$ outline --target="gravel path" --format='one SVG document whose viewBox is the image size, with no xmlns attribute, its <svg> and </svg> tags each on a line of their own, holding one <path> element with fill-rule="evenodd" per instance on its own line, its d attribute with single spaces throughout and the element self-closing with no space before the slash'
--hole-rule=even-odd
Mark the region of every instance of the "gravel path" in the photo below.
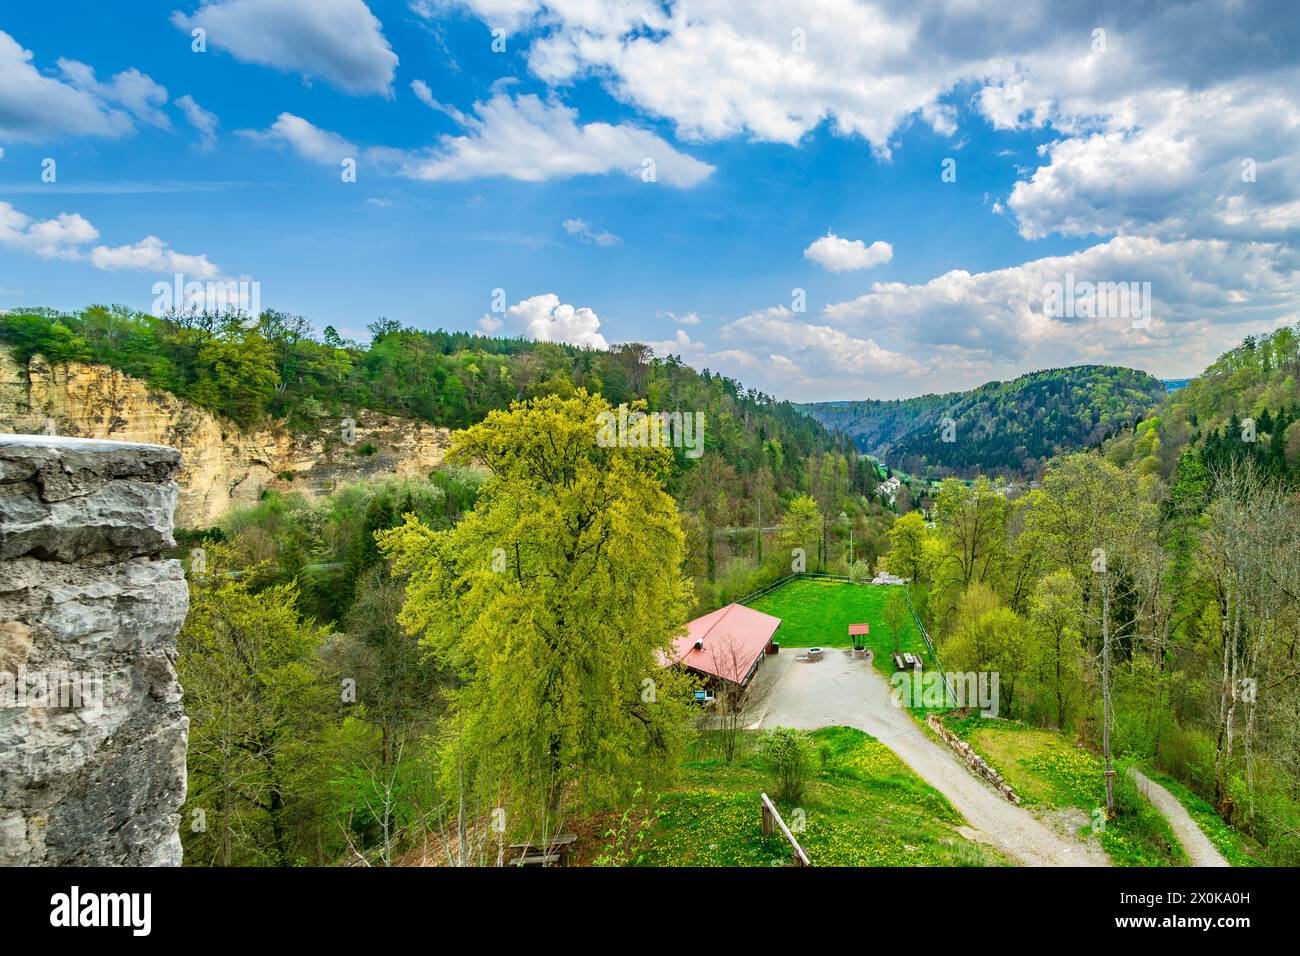
<svg viewBox="0 0 1300 956">
<path fill-rule="evenodd" d="M 1054 830 L 1023 808 L 1013 805 L 960 764 L 951 752 L 935 742 L 922 731 L 908 712 L 892 704 L 892 687 L 869 663 L 853 660 L 849 651 L 828 648 L 823 662 L 788 664 L 765 701 L 766 710 L 758 724 L 765 729 L 783 725 L 810 730 L 828 726 L 852 726 L 881 740 L 930 785 L 943 794 L 974 829 L 973 838 L 992 845 L 1023 864 L 1039 866 L 1079 866 L 1108 865 L 1108 859 L 1100 847 Z"/>
<path fill-rule="evenodd" d="M 1128 771 L 1140 790 L 1154 805 L 1170 824 L 1176 837 L 1187 853 L 1192 865 L 1198 867 L 1226 867 L 1230 865 L 1192 818 L 1178 799 L 1168 790 L 1131 766 Z"/>
</svg>

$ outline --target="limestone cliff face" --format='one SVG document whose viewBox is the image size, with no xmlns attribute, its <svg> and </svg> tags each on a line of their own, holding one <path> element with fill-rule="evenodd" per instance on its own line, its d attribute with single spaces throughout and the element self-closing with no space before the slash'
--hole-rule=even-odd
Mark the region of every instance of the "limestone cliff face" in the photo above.
<svg viewBox="0 0 1300 956">
<path fill-rule="evenodd" d="M 361 408 L 352 413 L 355 428 L 345 436 L 344 422 L 326 418 L 312 435 L 297 435 L 276 422 L 252 432 L 172 394 L 151 389 L 145 383 L 108 366 L 79 364 L 52 365 L 37 355 L 23 368 L 6 348 L 0 346 L 0 433 L 36 434 L 51 428 L 58 435 L 166 445 L 181 451 L 176 526 L 189 528 L 210 526 L 232 505 L 254 503 L 266 489 L 299 491 L 310 496 L 327 492 L 339 483 L 379 474 L 423 475 L 442 462 L 449 440 L 450 430 Z"/>
</svg>

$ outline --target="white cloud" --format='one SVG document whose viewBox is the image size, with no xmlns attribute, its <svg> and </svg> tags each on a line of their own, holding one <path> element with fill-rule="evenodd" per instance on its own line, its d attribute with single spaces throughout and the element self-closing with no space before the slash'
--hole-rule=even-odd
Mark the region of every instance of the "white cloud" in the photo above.
<svg viewBox="0 0 1300 956">
<path fill-rule="evenodd" d="M 12 36 L 0 30 L 0 135 L 8 140 L 37 142 L 65 135 L 117 137 L 130 133 L 134 127 L 129 115 L 105 102 L 94 89 L 87 89 L 40 74 L 34 65 L 32 53 L 22 48 Z"/>
<path fill-rule="evenodd" d="M 1045 163 L 1003 201 L 1026 237 L 1128 233 L 1170 238 L 1295 234 L 1300 225 L 1300 75 L 1294 59 L 1300 24 L 1286 3 L 1209 1 L 1182 6 L 1111 1 L 1029 0 L 1010 6 L 930 0 L 788 0 L 780 4 L 740 4 L 717 0 L 626 0 L 612 5 L 575 0 L 423 0 L 416 11 L 431 15 L 456 5 L 512 32 L 534 75 L 558 89 L 593 77 L 624 103 L 675 123 L 679 136 L 703 141 L 740 137 L 796 145 L 823 123 L 839 135 L 861 136 L 881 158 L 889 158 L 895 135 L 913 121 L 925 122 L 941 136 L 958 136 L 960 97 L 997 129 L 1050 129 L 1060 137 L 1044 151 Z M 1261 174 L 1254 184 L 1241 182 L 1240 161 L 1255 158 Z M 1105 50 L 1094 49 L 1093 29 L 1107 27 Z"/>
<path fill-rule="evenodd" d="M 115 104 L 124 108 L 138 120 L 161 129 L 171 129 L 170 121 L 160 108 L 167 104 L 168 96 L 166 88 L 134 68 L 118 73 L 107 84 L 96 80 L 93 68 L 82 62 L 60 58 L 57 62 L 60 71 L 74 87 L 92 95 L 102 102 Z"/>
<path fill-rule="evenodd" d="M 1121 119 L 1106 122 L 1101 130 L 1057 140 L 1045 149 L 1046 163 L 1014 187 L 1007 204 L 1017 217 L 1021 234 L 1030 239 L 1050 234 L 1082 235 L 1118 232 L 1178 238 L 1188 236 L 1256 236 L 1293 232 L 1300 227 L 1300 109 L 1292 94 L 1244 80 L 1194 93 L 1170 90 L 1134 99 L 1121 112 Z M 1253 183 L 1243 181 L 1243 162 L 1249 158 L 1255 166 Z"/>
<path fill-rule="evenodd" d="M 568 84 L 591 74 L 603 78 L 616 96 L 675 123 L 681 136 L 711 140 L 744 134 L 763 140 L 793 143 L 830 116 L 838 132 L 863 134 L 880 153 L 888 153 L 888 135 L 911 113 L 931 105 L 930 118 L 940 128 L 947 120 L 933 102 L 957 78 L 952 67 L 932 60 L 927 76 L 909 58 L 916 51 L 917 15 L 892 16 L 879 4 L 832 0 L 788 0 L 780 5 L 732 4 L 711 0 L 681 0 L 669 8 L 649 0 L 596 5 L 579 0 L 502 6 L 499 0 L 468 0 L 464 4 L 486 21 L 519 30 L 539 24 L 545 32 L 529 45 L 528 60 L 532 73 L 552 84 Z M 802 50 L 791 33 L 795 27 L 803 31 Z"/>
<path fill-rule="evenodd" d="M 61 213 L 53 219 L 37 221 L 22 213 L 6 202 L 0 202 L 0 244 L 43 258 L 74 259 L 80 256 L 79 246 L 95 240 L 99 234 L 93 226 L 79 214 Z"/>
<path fill-rule="evenodd" d="M 563 222 L 563 227 L 568 234 L 587 244 L 593 244 L 603 247 L 611 247 L 621 243 L 621 238 L 611 232 L 595 229 L 585 220 L 581 218 L 568 219 Z"/>
<path fill-rule="evenodd" d="M 599 331 L 600 322 L 595 312 L 587 307 L 575 307 L 561 302 L 557 294 L 547 293 L 525 299 L 507 308 L 504 321 L 489 314 L 482 316 L 479 321 L 480 329 L 493 334 L 507 322 L 521 334 L 537 341 L 565 343 L 599 349 L 608 349 L 608 343 Z"/>
<path fill-rule="evenodd" d="M 206 255 L 190 255 L 176 252 L 156 236 L 149 236 L 136 243 L 112 248 L 100 244 L 87 252 L 83 247 L 101 237 L 99 231 L 87 220 L 78 213 L 61 213 L 55 218 L 38 221 L 19 211 L 7 202 L 0 202 L 0 244 L 45 259 L 84 260 L 103 270 L 133 269 L 169 273 L 181 272 L 195 279 L 210 279 L 221 275 L 221 270 L 209 261 Z"/>
<path fill-rule="evenodd" d="M 175 105 L 181 109 L 190 125 L 199 133 L 201 149 L 212 149 L 216 142 L 216 130 L 219 124 L 219 120 L 215 114 L 201 107 L 190 95 L 186 94 L 175 100 Z"/>
<path fill-rule="evenodd" d="M 841 272 L 867 269 L 892 261 L 893 249 L 889 243 L 878 240 L 868 246 L 861 240 L 848 240 L 829 233 L 825 236 L 817 239 L 804 250 L 804 257 L 833 272 Z"/>
<path fill-rule="evenodd" d="M 644 161 L 653 159 L 656 181 L 687 189 L 708 177 L 714 167 L 679 152 L 653 133 L 629 124 L 579 123 L 577 111 L 555 101 L 544 101 L 533 95 L 513 97 L 500 92 L 488 101 L 474 104 L 475 116 L 459 115 L 466 132 L 462 135 L 444 135 L 436 148 L 419 152 L 375 151 L 396 163 L 403 174 L 420 180 L 461 180 L 497 176 L 535 182 L 580 175 L 619 172 L 641 177 Z"/>
<path fill-rule="evenodd" d="M 916 382 L 928 374 L 928 367 L 907 355 L 882 347 L 871 337 L 856 336 L 827 325 L 804 320 L 782 305 L 755 311 L 723 326 L 718 334 L 727 345 L 713 351 L 689 340 L 682 329 L 677 331 L 678 342 L 652 343 L 659 354 L 677 353 L 697 368 L 707 367 L 742 379 L 747 384 L 783 398 L 809 400 L 835 395 L 842 397 L 877 395 L 897 383 Z"/>
<path fill-rule="evenodd" d="M 103 245 L 97 246 L 89 252 L 89 261 L 97 268 L 108 271 L 127 269 L 173 274 L 180 273 L 192 279 L 208 280 L 221 276 L 221 270 L 207 259 L 206 255 L 190 255 L 179 253 L 155 236 L 148 236 L 136 243 L 111 248 Z"/>
<path fill-rule="evenodd" d="M 697 313 L 693 311 L 679 315 L 670 311 L 659 311 L 655 315 L 660 318 L 668 318 L 676 324 L 693 326 L 699 324 L 701 320 Z"/>
<path fill-rule="evenodd" d="M 703 343 L 692 341 L 685 329 L 676 329 L 673 339 L 662 341 L 652 341 L 643 343 L 651 348 L 660 357 L 675 355 L 688 359 L 699 357 L 705 354 L 706 348 Z"/>
<path fill-rule="evenodd" d="M 644 160 L 654 160 L 656 180 L 683 188 L 694 186 L 715 168 L 677 151 L 653 134 L 633 126 L 598 123 L 578 125 L 576 111 L 555 102 L 544 102 L 531 95 L 514 99 L 500 93 L 487 103 L 475 103 L 476 116 L 472 117 L 433 101 L 430 92 L 426 102 L 456 119 L 470 131 L 464 136 L 443 135 L 440 146 L 417 151 L 379 146 L 360 149 L 345 138 L 291 113 L 282 113 L 267 131 L 240 130 L 240 134 L 256 141 L 286 144 L 307 160 L 336 165 L 341 158 L 362 156 L 377 168 L 414 179 L 428 181 L 458 181 L 482 177 L 501 176 L 532 182 L 616 171 L 641 177 Z M 423 102 L 427 97 L 417 90 L 417 95 Z"/>
<path fill-rule="evenodd" d="M 831 326 L 815 324 L 800 320 L 784 305 L 747 314 L 725 326 L 720 331 L 721 338 L 744 342 L 751 351 L 757 346 L 777 352 L 804 368 L 810 377 L 823 375 L 827 370 L 858 375 L 875 373 L 892 375 L 915 372 L 920 366 L 915 360 L 902 353 L 882 348 L 873 339 L 855 337 Z"/>
<path fill-rule="evenodd" d="M 265 131 L 241 130 L 240 134 L 254 141 L 288 146 L 304 159 L 319 163 L 337 166 L 343 158 L 358 156 L 357 147 L 339 135 L 316 126 L 301 117 L 285 112 Z"/>
<path fill-rule="evenodd" d="M 1300 255 L 1281 243 L 1204 240 L 1163 241 L 1153 237 L 1122 236 L 1067 255 L 1046 257 L 980 274 L 954 270 L 923 283 L 875 282 L 865 295 L 827 306 L 816 318 L 794 314 L 784 305 L 753 311 L 719 329 L 723 348 L 708 349 L 679 333 L 676 341 L 652 343 L 660 354 L 678 353 L 695 366 L 722 371 L 777 396 L 797 400 L 901 397 L 973 387 L 991 380 L 1013 378 L 1028 369 L 1098 363 L 1128 365 L 1170 378 L 1194 373 L 1247 335 L 1300 321 Z M 1119 314 L 1068 318 L 1044 312 L 1046 285 L 1068 282 L 1088 282 L 1150 283 L 1150 322 L 1143 325 L 1141 316 Z"/>
<path fill-rule="evenodd" d="M 352 95 L 377 94 L 391 96 L 391 86 L 398 59 L 384 35 L 381 24 L 363 0 L 206 0 L 191 16 L 175 11 L 171 22 L 188 33 L 198 26 L 206 31 L 208 45 L 225 50 L 239 60 L 320 79 Z"/>
<path fill-rule="evenodd" d="M 869 332 L 880 341 L 902 344 L 925 361 L 943 359 L 942 368 L 928 381 L 914 383 L 913 394 L 931 388 L 946 389 L 1019 373 L 1026 368 L 1045 368 L 1084 363 L 1139 363 L 1171 375 L 1199 370 L 1250 330 L 1294 320 L 1300 313 L 1300 263 L 1290 250 L 1278 244 L 1199 240 L 1164 241 L 1148 237 L 1122 236 L 1071 254 L 1041 258 L 1016 266 L 974 274 L 957 269 L 920 284 L 876 282 L 867 294 L 825 307 L 826 322 L 850 332 Z M 1064 318 L 1044 313 L 1044 295 L 1048 283 L 1065 283 L 1071 275 L 1076 286 L 1084 282 L 1151 283 L 1151 322 L 1135 328 L 1133 315 L 1115 314 L 1089 318 Z"/>
</svg>

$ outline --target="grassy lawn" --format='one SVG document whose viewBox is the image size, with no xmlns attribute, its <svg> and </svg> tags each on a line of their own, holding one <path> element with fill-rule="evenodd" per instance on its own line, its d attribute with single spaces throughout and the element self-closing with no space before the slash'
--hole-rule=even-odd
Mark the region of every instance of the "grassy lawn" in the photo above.
<svg viewBox="0 0 1300 956">
<path fill-rule="evenodd" d="M 976 714 L 962 718 L 951 716 L 947 725 L 962 737 L 1001 774 L 1022 799 L 1024 805 L 1034 810 L 1081 809 L 1091 823 L 1080 830 L 1086 836 L 1099 818 L 1093 811 L 1106 805 L 1102 758 L 1054 731 L 1035 729 L 1013 721 L 985 719 Z M 1187 866 L 1187 858 L 1162 815 L 1138 792 L 1122 761 L 1115 761 L 1114 789 L 1117 817 L 1106 822 L 1099 841 L 1115 865 L 1142 866 Z"/>
<path fill-rule="evenodd" d="M 886 596 L 898 586 L 878 585 L 857 585 L 845 582 L 801 577 L 750 603 L 752 608 L 783 619 L 774 637 L 784 648 L 827 647 L 852 647 L 852 642 L 847 633 L 848 624 L 867 622 L 871 628 L 864 644 L 873 650 L 877 668 L 887 675 L 894 671 L 889 655 L 893 652 L 893 641 L 884 620 L 883 608 Z M 924 642 L 909 612 L 899 639 L 899 650 L 923 655 L 928 667 L 930 662 Z"/>
<path fill-rule="evenodd" d="M 814 866 L 915 866 L 1002 865 L 1007 862 L 994 850 L 965 840 L 955 829 L 964 822 L 947 801 L 912 772 L 886 746 L 860 731 L 836 726 L 812 733 L 814 776 L 800 807 L 807 827 L 796 835 Z M 656 819 L 633 863 L 648 866 L 772 866 L 789 862 L 789 847 L 780 833 L 764 838 L 761 832 L 760 792 L 772 792 L 772 780 L 754 750 L 757 734 L 745 731 L 738 756 L 731 767 L 712 756 L 717 752 L 707 734 L 700 739 L 694 759 L 685 764 L 683 786 L 660 801 Z M 787 824 L 798 819 L 795 807 L 777 803 Z"/>
<path fill-rule="evenodd" d="M 1209 803 L 1178 781 L 1161 772 L 1139 765 L 1138 768 L 1154 781 L 1168 789 L 1183 806 L 1199 827 L 1232 866 L 1261 866 L 1263 850 L 1256 841 L 1234 829 L 1221 818 Z"/>
</svg>

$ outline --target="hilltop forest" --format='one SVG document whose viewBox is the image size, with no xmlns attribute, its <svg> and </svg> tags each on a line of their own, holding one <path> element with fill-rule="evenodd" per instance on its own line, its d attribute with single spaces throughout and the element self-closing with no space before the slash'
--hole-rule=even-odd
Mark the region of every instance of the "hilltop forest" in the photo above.
<svg viewBox="0 0 1300 956">
<path fill-rule="evenodd" d="M 1164 385 L 1144 372 L 1119 367 L 1089 365 L 1033 372 L 1008 382 L 991 382 L 968 391 L 889 401 L 874 400 L 819 403 L 800 406 L 827 427 L 853 436 L 859 450 L 884 459 L 892 466 L 912 474 L 930 477 L 990 475 L 1031 478 L 1052 455 L 1093 447 L 1117 432 L 1127 431 L 1166 395 Z M 944 419 L 951 419 L 951 429 L 943 428 Z"/>
</svg>

